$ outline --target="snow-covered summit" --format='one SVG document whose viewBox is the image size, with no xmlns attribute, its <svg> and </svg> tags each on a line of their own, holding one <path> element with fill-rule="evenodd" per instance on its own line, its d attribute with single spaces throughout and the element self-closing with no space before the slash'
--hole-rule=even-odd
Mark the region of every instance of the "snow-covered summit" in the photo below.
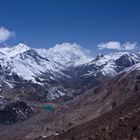
<svg viewBox="0 0 140 140">
<path fill-rule="evenodd" d="M 21 53 L 26 52 L 26 51 L 32 49 L 30 47 L 22 43 L 19 43 L 19 44 L 12 47 L 1 47 L 0 50 L 1 53 L 5 54 L 5 56 L 10 57 L 14 57 L 16 55 Z"/>
<path fill-rule="evenodd" d="M 137 63 L 140 63 L 140 56 L 138 54 L 126 52 L 119 52 L 115 53 L 111 53 L 106 55 L 100 55 L 92 61 L 86 64 L 86 65 L 88 68 L 88 72 L 85 74 L 89 76 L 90 75 L 94 75 L 98 72 L 101 72 L 104 76 L 108 76 L 110 77 L 114 76 L 119 72 L 125 69 L 126 68 L 130 67 Z"/>
<path fill-rule="evenodd" d="M 60 64 L 66 67 L 71 66 L 75 66 L 83 64 L 89 62 L 94 58 L 90 56 L 87 50 L 84 49 L 79 45 L 75 43 L 64 43 L 55 45 L 55 46 L 48 49 L 39 48 L 39 49 L 34 48 L 30 48 L 28 45 L 21 43 L 19 43 L 19 44 L 12 47 L 1 47 L 0 49 L 0 53 L 5 55 L 5 57 L 15 57 L 15 56 L 23 53 L 28 51 L 29 50 L 33 50 L 39 55 L 42 57 L 55 62 Z"/>
<path fill-rule="evenodd" d="M 13 55 L 13 56 L 21 53 L 26 52 L 26 51 L 32 49 L 30 47 L 22 43 L 19 44 L 11 48 L 8 52 L 9 54 Z"/>
<path fill-rule="evenodd" d="M 81 46 L 75 43 L 71 44 L 72 43 L 61 43 L 63 44 L 58 44 L 51 48 L 47 49 L 36 49 L 37 52 L 44 57 L 49 58 L 47 59 L 52 60 L 58 63 L 63 65 L 68 66 L 74 65 L 75 66 L 83 64 L 91 61 L 93 58 L 89 56 L 88 52 L 80 47 Z"/>
<path fill-rule="evenodd" d="M 21 43 L 13 47 L 4 47 L 0 48 L 0 65 L 2 69 L 3 67 L 3 72 L 6 73 L 5 70 L 6 68 L 8 71 L 8 75 L 12 75 L 14 73 L 26 80 L 31 80 L 35 82 L 35 77 L 36 77 L 41 74 L 47 72 L 51 73 L 56 72 L 61 72 L 62 68 L 62 67 L 58 65 L 58 64 L 43 57 L 37 53 L 35 49 L 33 49 L 28 46 L 24 44 Z"/>
</svg>

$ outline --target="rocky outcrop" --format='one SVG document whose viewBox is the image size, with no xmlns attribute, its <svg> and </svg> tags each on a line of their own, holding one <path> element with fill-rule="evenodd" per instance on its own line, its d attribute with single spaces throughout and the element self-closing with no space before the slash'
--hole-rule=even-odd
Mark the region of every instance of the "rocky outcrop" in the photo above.
<svg viewBox="0 0 140 140">
<path fill-rule="evenodd" d="M 3 124 L 9 124 L 14 123 L 20 120 L 24 120 L 28 118 L 33 113 L 33 109 L 31 107 L 27 106 L 27 104 L 26 103 L 17 101 L 18 102 L 8 103 L 4 106 L 4 104 L 2 108 L 1 106 L 0 115 L 0 123 Z"/>
</svg>

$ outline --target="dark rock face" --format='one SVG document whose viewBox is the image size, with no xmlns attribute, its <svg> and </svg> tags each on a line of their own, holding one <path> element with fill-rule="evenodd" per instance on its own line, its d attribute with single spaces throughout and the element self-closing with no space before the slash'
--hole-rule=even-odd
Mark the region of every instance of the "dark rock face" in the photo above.
<svg viewBox="0 0 140 140">
<path fill-rule="evenodd" d="M 125 68 L 129 67 L 135 64 L 135 62 L 131 57 L 126 54 L 124 55 L 123 55 L 118 59 L 116 61 L 117 66 L 119 66 Z"/>
<path fill-rule="evenodd" d="M 24 120 L 30 116 L 33 112 L 34 111 L 30 108 L 32 107 L 27 106 L 27 104 L 23 102 L 18 102 L 18 101 L 14 103 L 9 103 L 9 104 L 5 106 L 6 107 L 0 110 L 0 123 L 5 124 L 14 123 L 18 121 L 19 120 Z"/>
</svg>

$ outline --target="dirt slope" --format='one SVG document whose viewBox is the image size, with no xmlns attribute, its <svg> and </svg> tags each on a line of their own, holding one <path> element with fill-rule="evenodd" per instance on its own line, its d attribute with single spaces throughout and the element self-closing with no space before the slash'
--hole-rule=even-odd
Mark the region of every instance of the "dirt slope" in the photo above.
<svg viewBox="0 0 140 140">
<path fill-rule="evenodd" d="M 123 104 L 113 110 L 108 112 L 101 116 L 96 119 L 92 120 L 69 130 L 63 133 L 58 135 L 59 136 L 54 136 L 54 135 L 46 139 L 41 138 L 35 139 L 38 140 L 83 140 L 139 140 L 140 138 L 140 94 L 136 94 L 138 95 L 135 95 L 129 99 Z"/>
</svg>

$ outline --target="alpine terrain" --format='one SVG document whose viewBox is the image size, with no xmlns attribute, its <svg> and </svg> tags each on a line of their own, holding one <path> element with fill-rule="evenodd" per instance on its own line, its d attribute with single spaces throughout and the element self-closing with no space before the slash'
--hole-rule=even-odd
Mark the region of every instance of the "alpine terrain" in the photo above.
<svg viewBox="0 0 140 140">
<path fill-rule="evenodd" d="M 27 45 L 21 43 L 12 47 L 6 47 L 1 45 L 0 50 L 0 139 L 3 140 L 125 140 L 140 140 L 140 94 L 140 52 L 134 53 L 122 51 L 103 55 L 103 53 L 94 57 L 91 56 L 88 51 L 80 47 L 80 45 L 68 43 L 59 44 L 49 49 L 36 48 L 30 47 Z"/>
</svg>

